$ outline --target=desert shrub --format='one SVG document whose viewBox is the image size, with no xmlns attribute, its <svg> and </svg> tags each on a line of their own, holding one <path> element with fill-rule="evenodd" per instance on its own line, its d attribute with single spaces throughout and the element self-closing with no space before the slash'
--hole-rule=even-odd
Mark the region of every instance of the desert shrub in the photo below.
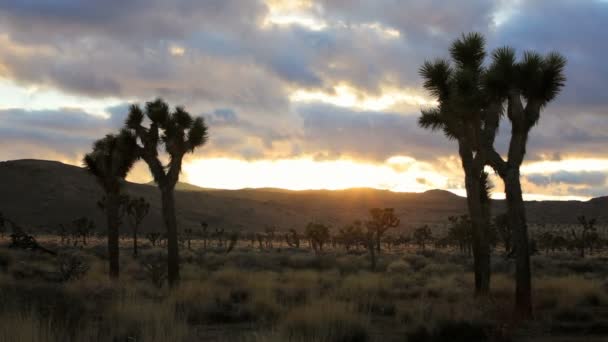
<svg viewBox="0 0 608 342">
<path fill-rule="evenodd" d="M 150 253 L 142 256 L 139 260 L 141 266 L 141 270 L 143 275 L 145 279 L 149 280 L 153 285 L 161 289 L 167 278 L 167 270 L 166 257 L 161 253 Z"/>
<path fill-rule="evenodd" d="M 292 341 L 345 342 L 364 342 L 369 340 L 368 323 L 362 316 L 355 314 L 349 306 L 343 303 L 330 301 L 331 302 L 319 302 L 297 308 L 288 313 L 281 325 L 281 331 L 287 341 Z"/>
<path fill-rule="evenodd" d="M 320 280 L 318 272 L 310 271 L 289 271 L 280 275 L 275 290 L 275 292 L 278 302 L 286 306 L 301 305 L 308 301 L 312 296 L 314 294 L 318 293 Z"/>
<path fill-rule="evenodd" d="M 251 273 L 230 269 L 214 272 L 206 282 L 189 282 L 182 285 L 178 290 L 173 292 L 171 299 L 176 311 L 185 320 L 191 324 L 215 323 L 220 324 L 250 322 L 271 322 L 277 319 L 282 310 L 281 306 L 276 301 L 271 285 L 273 279 L 272 274 L 262 273 Z"/>
<path fill-rule="evenodd" d="M 599 281 L 588 279 L 578 276 L 568 276 L 566 277 L 547 277 L 538 279 L 535 283 L 536 290 L 537 304 L 542 307 L 554 307 L 563 308 L 572 307 L 578 305 L 591 305 L 596 306 L 608 304 L 608 298 L 606 294 L 603 290 L 602 285 Z"/>
<path fill-rule="evenodd" d="M 7 272 L 12 262 L 12 258 L 8 251 L 4 250 L 5 249 L 0 249 L 0 271 Z"/>
<path fill-rule="evenodd" d="M 387 271 L 388 273 L 397 274 L 402 274 L 408 272 L 410 269 L 410 265 L 402 259 L 398 259 L 398 260 L 392 262 L 388 264 Z"/>
<path fill-rule="evenodd" d="M 86 294 L 73 291 L 68 291 L 60 285 L 44 283 L 46 284 L 32 283 L 17 282 L 6 284 L 0 291 L 0 305 L 4 310 L 16 313 L 31 313 L 40 317 L 45 317 L 49 319 L 49 325 L 51 329 L 59 331 L 76 332 L 81 328 L 94 307 L 101 308 L 87 298 Z"/>
<path fill-rule="evenodd" d="M 71 252 L 64 252 L 60 253 L 57 257 L 56 264 L 59 280 L 63 282 L 80 279 L 89 271 L 90 267 L 88 262 L 83 255 L 73 251 Z"/>
<path fill-rule="evenodd" d="M 485 323 L 462 321 L 445 321 L 443 322 L 439 322 L 434 328 L 430 329 L 424 326 L 421 326 L 407 334 L 407 342 L 442 342 L 446 341 L 457 342 L 481 342 L 490 340 L 489 328 Z"/>
<path fill-rule="evenodd" d="M 404 258 L 406 262 L 407 262 L 414 271 L 418 271 L 425 267 L 429 262 L 427 258 L 421 255 L 413 254 L 415 255 L 406 255 Z"/>
</svg>

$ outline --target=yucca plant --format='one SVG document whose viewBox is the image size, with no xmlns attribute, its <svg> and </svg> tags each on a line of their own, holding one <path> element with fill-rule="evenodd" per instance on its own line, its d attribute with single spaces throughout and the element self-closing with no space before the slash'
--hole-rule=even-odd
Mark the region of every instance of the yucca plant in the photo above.
<svg viewBox="0 0 608 342">
<path fill-rule="evenodd" d="M 204 145 L 207 140 L 207 128 L 202 117 L 194 118 L 180 106 L 171 111 L 168 104 L 160 99 L 147 103 L 143 111 L 137 104 L 130 107 L 129 114 L 125 124 L 127 129 L 135 135 L 138 141 L 135 147 L 136 153 L 146 162 L 161 193 L 162 203 L 162 212 L 167 233 L 168 264 L 168 281 L 171 286 L 175 286 L 179 280 L 179 254 L 177 222 L 175 208 L 174 190 L 180 175 L 184 155 Z M 159 151 L 162 147 L 169 156 L 169 162 L 164 166 L 159 157 Z M 144 117 L 149 119 L 149 125 L 144 126 Z"/>
<path fill-rule="evenodd" d="M 85 155 L 83 162 L 85 167 L 96 179 L 103 189 L 105 193 L 103 206 L 107 221 L 108 247 L 110 278 L 118 278 L 119 274 L 119 237 L 120 215 L 120 205 L 121 191 L 124 180 L 138 158 L 135 148 L 135 136 L 127 130 L 123 130 L 117 135 L 110 134 L 94 143 L 92 152 Z"/>
<path fill-rule="evenodd" d="M 485 39 L 479 33 L 472 33 L 455 40 L 450 49 L 451 60 L 426 61 L 420 69 L 420 74 L 424 80 L 424 87 L 440 104 L 436 107 L 423 110 L 418 122 L 422 128 L 443 132 L 448 139 L 457 142 L 460 159 L 465 175 L 465 187 L 467 195 L 468 210 L 473 230 L 473 245 L 475 284 L 475 293 L 479 295 L 489 294 L 490 278 L 489 201 L 484 200 L 487 191 L 484 170 L 487 160 L 487 146 L 493 144 L 499 117 L 502 113 L 504 97 L 490 95 L 485 88 L 486 70 L 483 63 L 486 56 Z"/>
<path fill-rule="evenodd" d="M 520 168 L 523 162 L 531 129 L 539 122 L 541 112 L 559 93 L 566 83 L 565 73 L 566 59 L 558 53 L 553 52 L 544 56 L 532 51 L 525 52 L 521 60 L 517 62 L 515 50 L 509 47 L 505 47 L 496 50 L 493 55 L 493 60 L 486 74 L 485 87 L 488 93 L 497 98 L 505 98 L 507 103 L 507 117 L 512 127 L 508 151 L 506 160 L 497 152 L 492 144 L 488 145 L 488 162 L 504 182 L 507 207 L 507 220 L 513 235 L 513 246 L 516 258 L 516 308 L 521 317 L 530 317 L 532 312 L 530 258 L 529 253 L 530 247 L 523 195 L 520 179 Z"/>
</svg>

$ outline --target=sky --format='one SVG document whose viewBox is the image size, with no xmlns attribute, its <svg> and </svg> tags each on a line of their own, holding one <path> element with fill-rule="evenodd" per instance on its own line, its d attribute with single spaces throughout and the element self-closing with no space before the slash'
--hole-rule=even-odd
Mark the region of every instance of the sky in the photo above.
<svg viewBox="0 0 608 342">
<path fill-rule="evenodd" d="M 568 58 L 566 86 L 558 98 L 543 110 L 539 125 L 532 130 L 521 179 L 526 199 L 584 199 L 608 194 L 608 65 L 606 61 L 608 34 L 608 2 L 597 0 L 472 0 L 468 1 L 408 0 L 174 0 L 89 1 L 71 0 L 0 0 L 0 160 L 33 158 L 57 160 L 78 166 L 94 140 L 117 130 L 124 122 L 129 104 L 149 101 L 160 96 L 173 106 L 182 104 L 191 114 L 204 117 L 211 133 L 207 144 L 185 159 L 181 180 L 211 188 L 279 187 L 290 189 L 337 189 L 360 187 L 419 192 L 440 187 L 464 195 L 462 173 L 454 142 L 416 126 L 420 110 L 437 104 L 422 88 L 418 70 L 423 61 L 447 56 L 449 44 L 463 33 L 475 31 L 485 34 L 489 50 L 509 44 L 520 53 L 532 49 L 545 53 L 557 50 Z M 140 161 L 128 179 L 141 183 L 152 180 L 145 165 Z M 507 121 L 502 124 L 497 141 L 500 152 L 506 152 L 510 129 Z M 502 182 L 493 176 L 495 198 L 502 197 Z"/>
</svg>

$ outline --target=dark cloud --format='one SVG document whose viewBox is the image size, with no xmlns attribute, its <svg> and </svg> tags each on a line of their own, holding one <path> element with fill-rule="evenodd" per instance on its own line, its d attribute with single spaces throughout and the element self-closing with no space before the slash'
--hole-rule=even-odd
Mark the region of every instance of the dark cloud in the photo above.
<svg viewBox="0 0 608 342">
<path fill-rule="evenodd" d="M 39 152 L 50 153 L 55 157 L 65 157 L 73 159 L 78 158 L 89 149 L 93 141 L 108 133 L 114 132 L 122 124 L 122 120 L 118 121 L 118 115 L 113 115 L 109 118 L 100 117 L 78 110 L 65 109 L 61 110 L 34 110 L 9 109 L 0 111 L 0 144 L 1 148 L 0 159 L 39 157 Z"/>
<path fill-rule="evenodd" d="M 362 112 L 326 105 L 304 105 L 298 107 L 297 111 L 303 120 L 303 135 L 301 145 L 303 151 L 311 153 L 318 152 L 327 154 L 333 158 L 339 156 L 348 156 L 371 160 L 382 161 L 392 156 L 399 155 L 411 156 L 417 159 L 426 160 L 433 160 L 439 157 L 454 154 L 456 146 L 437 133 L 427 132 L 417 127 L 417 115 L 404 115 L 393 113 Z"/>
<path fill-rule="evenodd" d="M 604 42 L 608 39 L 608 35 L 604 28 L 608 18 L 608 2 L 597 0 L 582 1 L 572 0 L 563 0 L 547 1 L 534 0 L 530 1 L 521 1 L 511 17 L 490 37 L 492 46 L 512 45 L 521 50 L 534 50 L 544 53 L 557 50 L 568 58 L 568 64 L 566 70 L 568 80 L 565 89 L 555 102 L 561 105 L 579 106 L 574 111 L 583 111 L 587 108 L 603 107 L 605 114 L 608 101 L 605 95 L 604 87 L 608 79 L 608 66 L 604 57 L 608 51 L 607 46 Z"/>
<path fill-rule="evenodd" d="M 536 185 L 546 187 L 552 185 L 564 184 L 573 185 L 601 186 L 605 186 L 608 178 L 608 174 L 606 172 L 586 171 L 573 172 L 567 171 L 559 171 L 548 174 L 543 174 L 539 173 L 531 174 L 525 176 L 528 181 Z"/>
</svg>

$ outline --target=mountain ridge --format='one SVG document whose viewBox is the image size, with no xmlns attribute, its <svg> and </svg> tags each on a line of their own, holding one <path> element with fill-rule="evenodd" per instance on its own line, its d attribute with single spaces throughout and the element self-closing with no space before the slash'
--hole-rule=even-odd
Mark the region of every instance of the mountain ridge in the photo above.
<svg viewBox="0 0 608 342">
<path fill-rule="evenodd" d="M 373 207 L 394 207 L 401 220 L 403 229 L 409 229 L 422 224 L 443 225 L 451 215 L 459 215 L 466 212 L 466 199 L 445 190 L 434 189 L 421 193 L 405 193 L 367 188 L 357 188 L 341 190 L 304 190 L 298 191 L 270 188 L 230 190 L 201 188 L 187 183 L 181 183 L 176 192 L 176 204 L 180 227 L 199 227 L 202 221 L 219 228 L 243 230 L 262 230 L 269 225 L 284 230 L 292 228 L 301 229 L 309 222 L 314 220 L 328 223 L 335 227 L 366 217 L 368 210 Z M 99 228 L 104 226 L 104 217 L 95 204 L 103 194 L 95 179 L 80 167 L 47 160 L 23 159 L 0 162 L 0 211 L 13 220 L 32 229 L 52 230 L 62 223 L 66 223 L 83 216 L 93 219 Z M 575 223 L 577 214 L 598 217 L 602 223 L 607 217 L 605 208 L 608 198 L 604 196 L 585 202 L 576 201 L 526 202 L 531 222 L 558 223 Z M 151 203 L 151 212 L 144 222 L 143 230 L 162 231 L 162 221 L 160 213 L 160 193 L 153 184 L 142 184 L 127 182 L 125 188 L 131 196 L 143 197 Z M 493 214 L 504 212 L 504 201 L 493 200 Z"/>
</svg>

